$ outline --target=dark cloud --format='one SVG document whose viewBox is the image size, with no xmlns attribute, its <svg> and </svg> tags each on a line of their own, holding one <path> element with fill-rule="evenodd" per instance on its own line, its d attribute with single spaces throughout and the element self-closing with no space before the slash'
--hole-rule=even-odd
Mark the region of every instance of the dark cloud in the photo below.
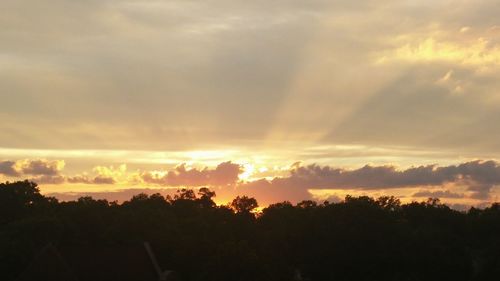
<svg viewBox="0 0 500 281">
<path fill-rule="evenodd" d="M 10 161 L 0 161 L 0 174 L 8 176 L 16 177 L 24 175 L 41 176 L 58 176 L 64 167 L 64 161 L 58 160 L 51 160 L 37 159 L 33 160 L 27 159 L 26 160 Z"/>
<path fill-rule="evenodd" d="M 500 183 L 500 167 L 498 162 L 489 160 L 491 161 L 476 161 L 464 163 L 455 167 L 453 166 L 448 168 L 456 173 L 459 178 L 467 185 L 467 190 L 472 192 L 471 198 L 478 199 L 489 199 L 491 190 Z"/>
<path fill-rule="evenodd" d="M 18 171 L 15 168 L 16 162 L 12 161 L 0 161 L 0 174 L 4 174 L 3 175 L 15 177 L 20 175 Z"/>
<path fill-rule="evenodd" d="M 83 175 L 69 176 L 61 174 L 66 162 L 59 160 L 50 160 L 38 159 L 34 160 L 26 159 L 25 160 L 11 161 L 0 161 L 0 174 L 12 177 L 25 177 L 39 184 L 59 184 L 70 183 L 93 184 L 115 184 L 117 181 L 116 177 L 121 173 L 125 172 L 125 167 L 122 171 L 111 168 L 98 166 L 93 170 L 98 174 L 93 177 L 85 174 Z"/>
<path fill-rule="evenodd" d="M 489 198 L 490 197 L 490 193 L 492 189 L 494 186 L 494 184 L 484 184 L 472 182 L 468 187 L 468 190 L 472 192 L 471 198 L 476 199 L 484 200 Z"/>
<path fill-rule="evenodd" d="M 299 186 L 307 186 L 314 189 L 334 188 L 349 189 L 356 188 L 367 189 L 394 188 L 410 186 L 431 185 L 439 185 L 444 182 L 453 180 L 453 176 L 446 173 L 435 173 L 436 167 L 432 165 L 415 167 L 400 171 L 393 166 L 376 166 L 366 165 L 361 168 L 353 170 L 349 170 L 340 168 L 335 168 L 328 166 L 319 166 L 314 164 L 304 167 L 297 167 L 291 171 L 291 176 L 284 178 L 277 178 L 273 181 L 284 185 Z"/>
<path fill-rule="evenodd" d="M 293 166 L 288 176 L 276 177 L 268 180 L 264 178 L 246 182 L 240 181 L 237 176 L 243 172 L 241 165 L 228 162 L 224 162 L 212 169 L 208 168 L 198 169 L 187 169 L 185 165 L 180 165 L 173 170 L 160 174 L 153 172 L 145 172 L 139 175 L 143 183 L 155 184 L 176 187 L 182 186 L 194 188 L 202 186 L 208 186 L 216 192 L 221 202 L 228 201 L 238 195 L 246 195 L 254 197 L 263 205 L 285 201 L 296 203 L 305 200 L 311 200 L 315 198 L 312 194 L 312 190 L 333 189 L 375 191 L 384 189 L 426 187 L 442 187 L 438 190 L 422 189 L 411 197 L 425 197 L 453 199 L 479 199 L 483 201 L 490 199 L 490 193 L 495 186 L 500 185 L 500 165 L 495 161 L 481 161 L 477 160 L 455 165 L 443 166 L 430 165 L 398 169 L 393 166 L 376 166 L 366 165 L 357 169 L 347 169 L 315 165 L 301 166 L 297 164 Z M 88 193 L 63 193 L 53 194 L 60 198 L 71 200 L 88 195 L 97 198 L 123 201 L 142 191 L 151 193 L 158 192 L 158 189 L 137 189 Z M 53 184 L 70 183 L 97 184 L 113 184 L 117 182 L 115 178 L 104 175 L 89 178 L 86 174 L 72 177 L 54 176 L 41 176 L 36 179 L 39 183 Z M 467 193 L 460 193 L 447 189 L 459 186 L 466 189 Z M 162 189 L 162 194 L 172 194 L 174 189 Z M 341 200 L 338 196 L 333 196 L 325 200 L 336 201 Z"/>
<path fill-rule="evenodd" d="M 455 193 L 448 190 L 444 191 L 427 191 L 423 190 L 413 194 L 412 196 L 414 197 L 418 197 L 437 198 L 464 198 L 465 196 L 465 194 L 459 193 Z"/>
<path fill-rule="evenodd" d="M 385 189 L 420 188 L 424 188 L 412 197 L 465 198 L 484 200 L 490 199 L 493 188 L 500 185 L 500 164 L 494 160 L 486 161 L 477 160 L 449 166 L 426 165 L 400 169 L 394 166 L 385 165 L 381 166 L 366 165 L 357 169 L 348 169 L 314 164 L 305 166 L 293 165 L 288 175 L 279 177 L 258 179 L 251 181 L 240 181 L 239 176 L 243 171 L 243 166 L 230 162 L 222 162 L 214 168 L 188 169 L 185 164 L 178 166 L 172 170 L 164 172 L 158 172 L 152 171 L 129 175 L 129 183 L 138 184 L 150 184 L 175 187 L 195 187 L 207 186 L 213 188 L 224 199 L 229 199 L 237 195 L 247 195 L 255 197 L 265 204 L 286 200 L 296 202 L 313 198 L 311 191 L 329 189 L 375 191 Z M 59 174 L 61 167 L 61 162 L 30 161 L 24 160 L 18 163 L 4 161 L 4 170 L 14 167 L 21 167 L 20 171 L 40 174 L 31 179 L 41 184 L 95 184 L 110 185 L 120 183 L 119 178 L 126 176 L 124 167 L 119 170 L 102 167 L 93 170 L 98 174 L 90 177 L 86 174 L 74 176 L 67 176 Z M 448 188 L 459 187 L 465 189 L 466 193 L 458 193 Z M 438 190 L 426 189 L 430 187 L 442 187 Z"/>
<path fill-rule="evenodd" d="M 116 180 L 112 177 L 100 176 L 98 176 L 94 178 L 93 183 L 96 184 L 112 184 L 116 183 Z"/>
<path fill-rule="evenodd" d="M 214 186 L 218 186 L 234 184 L 238 181 L 238 175 L 242 173 L 243 169 L 240 165 L 229 162 L 220 163 L 215 169 L 203 168 L 205 169 L 186 169 L 185 164 L 176 167 L 175 170 L 167 172 L 166 174 L 161 175 L 151 172 L 145 172 L 140 175 L 141 179 L 146 183 L 150 183 L 168 186 L 200 186 L 205 185 Z"/>
<path fill-rule="evenodd" d="M 432 165 L 413 167 L 403 170 L 399 170 L 393 166 L 373 166 L 367 165 L 358 169 L 351 170 L 326 166 L 310 165 L 303 167 L 295 166 L 287 177 L 277 177 L 271 180 L 264 179 L 240 185 L 243 193 L 254 194 L 259 197 L 294 201 L 311 198 L 308 189 L 351 189 L 372 190 L 394 188 L 441 186 L 448 183 L 466 186 L 471 193 L 470 197 L 477 199 L 488 199 L 493 186 L 500 185 L 500 165 L 494 161 L 472 161 L 461 164 L 441 167 Z M 443 192 L 435 194 L 442 196 L 455 196 L 456 194 Z"/>
<path fill-rule="evenodd" d="M 59 175 L 61 171 L 64 167 L 64 161 L 55 160 L 51 161 L 38 159 L 40 160 L 27 160 L 21 161 L 20 165 L 20 169 L 22 174 L 31 175 L 37 175 L 54 176 Z"/>
<path fill-rule="evenodd" d="M 66 182 L 66 178 L 64 176 L 60 175 L 41 175 L 30 179 L 30 181 L 36 182 L 36 183 L 40 185 L 43 184 L 62 184 Z"/>
<path fill-rule="evenodd" d="M 70 183 L 91 184 L 115 184 L 116 180 L 112 177 L 108 176 L 99 175 L 95 177 L 90 177 L 86 175 L 76 175 L 78 176 L 71 177 L 67 177 L 67 182 Z"/>
</svg>

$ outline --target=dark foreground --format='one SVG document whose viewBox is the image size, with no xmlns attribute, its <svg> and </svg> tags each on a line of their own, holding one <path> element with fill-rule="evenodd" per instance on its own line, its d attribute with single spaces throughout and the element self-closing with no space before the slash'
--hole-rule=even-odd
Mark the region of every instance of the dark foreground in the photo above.
<svg viewBox="0 0 500 281">
<path fill-rule="evenodd" d="M 144 249 L 144 241 L 149 243 L 161 268 L 175 271 L 177 280 L 223 281 L 254 280 L 309 280 L 313 281 L 338 280 L 500 280 L 500 204 L 495 204 L 483 210 L 473 208 L 466 212 L 455 211 L 435 200 L 401 205 L 396 198 L 347 197 L 342 203 L 326 203 L 318 205 L 310 200 L 294 205 L 286 202 L 268 206 L 257 216 L 251 212 L 258 204 L 253 198 L 237 197 L 230 206 L 216 206 L 212 199 L 215 194 L 207 189 L 201 189 L 197 196 L 192 190 L 182 190 L 173 198 L 165 198 L 160 195 L 138 195 L 121 204 L 89 198 L 81 198 L 75 202 L 62 202 L 40 195 L 35 183 L 25 182 L 0 184 L 0 280 L 29 280 L 34 273 L 33 268 L 49 271 L 57 268 L 63 279 L 86 280 L 137 280 L 141 274 L 151 274 L 151 280 L 159 280 Z M 141 273 L 141 265 L 154 273 Z M 118 272 L 124 274 L 117 279 Z"/>
</svg>

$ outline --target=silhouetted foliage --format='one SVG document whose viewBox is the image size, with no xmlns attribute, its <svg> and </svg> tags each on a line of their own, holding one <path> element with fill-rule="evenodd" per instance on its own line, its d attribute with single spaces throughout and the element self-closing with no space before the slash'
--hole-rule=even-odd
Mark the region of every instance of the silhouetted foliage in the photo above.
<svg viewBox="0 0 500 281">
<path fill-rule="evenodd" d="M 139 194 L 120 204 L 86 197 L 70 202 L 63 202 L 41 195 L 35 183 L 25 181 L 0 184 L 0 280 L 13 280 L 24 270 L 36 254 L 49 242 L 60 247 L 127 247 L 141 241 L 149 241 L 154 247 L 159 260 L 164 266 L 177 271 L 183 280 L 242 280 L 465 280 L 498 280 L 500 273 L 500 205 L 496 203 L 484 209 L 471 208 L 468 212 L 455 211 L 435 199 L 404 204 L 394 197 L 369 198 L 347 196 L 344 201 L 337 203 L 303 201 L 295 205 L 289 202 L 275 203 L 255 215 L 257 200 L 245 196 L 237 197 L 227 206 L 217 206 L 213 200 L 215 192 L 203 187 L 197 193 L 189 189 L 179 190 L 173 198 L 159 194 Z"/>
<path fill-rule="evenodd" d="M 231 202 L 230 207 L 234 210 L 239 213 L 249 213 L 259 206 L 255 198 L 250 198 L 246 196 L 238 196 Z"/>
</svg>

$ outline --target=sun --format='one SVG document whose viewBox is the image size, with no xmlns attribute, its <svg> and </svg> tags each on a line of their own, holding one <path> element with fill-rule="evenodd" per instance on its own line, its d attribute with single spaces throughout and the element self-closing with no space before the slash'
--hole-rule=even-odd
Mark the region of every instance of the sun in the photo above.
<svg viewBox="0 0 500 281">
<path fill-rule="evenodd" d="M 246 181 L 250 180 L 255 171 L 255 167 L 253 164 L 247 163 L 242 165 L 244 172 L 239 175 L 239 179 L 242 181 Z"/>
</svg>

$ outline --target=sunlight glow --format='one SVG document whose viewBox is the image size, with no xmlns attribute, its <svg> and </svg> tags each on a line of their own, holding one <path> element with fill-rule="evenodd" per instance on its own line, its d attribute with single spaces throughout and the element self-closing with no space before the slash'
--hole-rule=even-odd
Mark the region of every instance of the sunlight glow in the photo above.
<svg viewBox="0 0 500 281">
<path fill-rule="evenodd" d="M 239 175 L 239 179 L 244 181 L 248 181 L 254 173 L 255 171 L 255 166 L 251 164 L 248 163 L 243 165 L 244 172 Z"/>
<path fill-rule="evenodd" d="M 419 42 L 409 42 L 398 48 L 389 52 L 378 59 L 377 63 L 382 63 L 394 60 L 401 60 L 415 62 L 447 61 L 469 65 L 500 65 L 500 47 L 494 45 L 488 40 L 481 37 L 467 44 L 463 44 L 439 40 L 431 37 Z"/>
<path fill-rule="evenodd" d="M 235 152 L 236 151 L 226 150 L 200 150 L 196 151 L 191 151 L 185 152 L 185 155 L 195 161 L 211 160 L 218 159 L 216 160 L 223 159 L 227 159 L 231 157 Z"/>
</svg>

